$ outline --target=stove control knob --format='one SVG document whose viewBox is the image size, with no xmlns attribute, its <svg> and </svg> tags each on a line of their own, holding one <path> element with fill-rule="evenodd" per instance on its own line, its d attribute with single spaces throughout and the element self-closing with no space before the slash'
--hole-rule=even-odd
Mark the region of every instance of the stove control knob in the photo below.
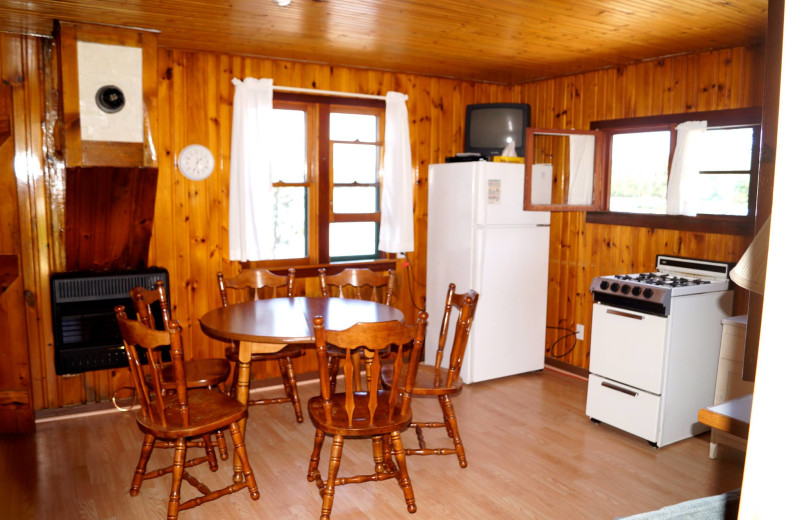
<svg viewBox="0 0 800 520">
<path fill-rule="evenodd" d="M 646 298 L 651 298 L 653 294 L 653 290 L 649 288 L 645 288 L 643 292 L 643 296 Z"/>
<path fill-rule="evenodd" d="M 634 288 L 633 286 L 631 293 L 635 296 L 639 296 L 641 293 L 641 288 L 637 286 L 635 286 Z"/>
<path fill-rule="evenodd" d="M 616 292 L 618 291 L 620 287 L 618 283 L 615 282 L 611 284 L 611 291 Z"/>
<path fill-rule="evenodd" d="M 607 281 L 602 281 L 600 284 L 600 288 L 603 290 L 607 290 L 609 286 L 609 282 Z"/>
<path fill-rule="evenodd" d="M 622 286 L 621 289 L 622 294 L 627 294 L 631 291 L 631 287 L 628 285 L 626 284 Z"/>
</svg>

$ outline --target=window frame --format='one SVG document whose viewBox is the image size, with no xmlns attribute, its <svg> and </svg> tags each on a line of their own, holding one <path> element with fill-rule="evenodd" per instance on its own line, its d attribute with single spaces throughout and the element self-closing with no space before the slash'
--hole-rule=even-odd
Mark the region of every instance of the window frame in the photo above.
<svg viewBox="0 0 800 520">
<path fill-rule="evenodd" d="M 329 248 L 329 226 L 330 222 L 359 221 L 358 214 L 350 214 L 342 220 L 341 214 L 333 215 L 333 192 L 332 151 L 334 142 L 330 140 L 329 121 L 331 112 L 368 113 L 378 116 L 379 169 L 377 183 L 379 204 L 382 185 L 383 140 L 385 117 L 385 102 L 381 100 L 275 92 L 273 96 L 273 108 L 280 109 L 304 110 L 306 114 L 306 128 L 308 176 L 305 183 L 291 183 L 279 182 L 273 183 L 274 187 L 308 186 L 307 214 L 307 257 L 245 262 L 247 267 L 260 268 L 279 268 L 289 266 L 301 266 L 310 269 L 331 264 Z M 364 263 L 376 262 L 381 264 L 392 257 L 379 250 L 375 259 L 338 258 L 334 264 L 338 266 L 349 262 Z M 380 226 L 380 204 L 376 213 L 368 214 L 368 221 L 375 221 Z"/>
<path fill-rule="evenodd" d="M 347 104 L 348 111 L 342 111 L 345 105 L 331 104 L 327 120 L 329 120 L 330 113 L 344 113 L 374 115 L 377 119 L 377 141 L 360 143 L 356 141 L 335 141 L 328 138 L 328 156 L 332 158 L 334 145 L 338 143 L 377 146 L 378 158 L 376 177 L 375 183 L 363 184 L 359 183 L 339 184 L 335 183 L 333 174 L 332 161 L 329 161 L 328 183 L 330 192 L 328 218 L 327 224 L 320 221 L 320 229 L 328 230 L 331 223 L 376 222 L 375 248 L 380 259 L 382 254 L 378 249 L 381 213 L 380 208 L 382 181 L 384 133 L 385 129 L 385 103 L 381 103 L 380 109 L 361 105 L 355 106 Z M 333 207 L 333 191 L 336 186 L 346 187 L 374 186 L 376 190 L 376 211 L 369 213 L 335 213 Z M 364 260 L 374 260 L 370 258 L 366 259 L 360 256 L 338 257 L 336 262 L 342 262 Z M 331 261 L 328 247 L 327 263 Z"/>
<path fill-rule="evenodd" d="M 590 125 L 590 129 L 600 131 L 607 151 L 599 178 L 603 193 L 599 211 L 587 212 L 586 221 L 590 223 L 669 229 L 698 232 L 708 232 L 741 235 L 748 235 L 752 233 L 756 202 L 759 171 L 759 160 L 761 149 L 761 131 L 762 111 L 761 107 L 749 107 L 749 108 L 696 112 L 611 120 L 593 121 Z M 748 196 L 748 212 L 747 216 L 701 214 L 694 216 L 615 212 L 610 211 L 611 140 L 615 134 L 667 130 L 671 132 L 669 164 L 671 166 L 675 149 L 675 129 L 679 123 L 691 120 L 707 120 L 709 129 L 723 128 L 754 127 L 754 134 Z"/>
</svg>

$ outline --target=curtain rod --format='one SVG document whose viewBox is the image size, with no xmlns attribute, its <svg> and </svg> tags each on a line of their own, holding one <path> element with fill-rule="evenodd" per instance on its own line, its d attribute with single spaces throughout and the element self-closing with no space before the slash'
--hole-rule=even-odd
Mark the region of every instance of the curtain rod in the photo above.
<svg viewBox="0 0 800 520">
<path fill-rule="evenodd" d="M 367 99 L 386 100 L 386 96 L 363 94 L 337 91 L 313 89 L 281 86 L 273 86 L 273 91 L 290 92 L 308 94 L 337 96 Z M 409 96 L 405 95 L 405 99 L 407 100 Z"/>
</svg>

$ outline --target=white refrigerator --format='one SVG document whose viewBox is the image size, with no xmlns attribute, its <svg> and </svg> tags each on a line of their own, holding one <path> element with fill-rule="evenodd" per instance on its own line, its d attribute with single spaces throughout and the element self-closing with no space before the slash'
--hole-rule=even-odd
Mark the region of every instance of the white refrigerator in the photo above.
<svg viewBox="0 0 800 520">
<path fill-rule="evenodd" d="M 463 382 L 470 383 L 544 369 L 550 213 L 523 211 L 524 166 L 520 164 L 475 161 L 429 165 L 426 309 L 430 316 L 426 339 L 425 362 L 433 365 L 448 284 L 454 282 L 459 294 L 474 288 L 480 296 L 461 372 Z M 535 165 L 532 186 L 535 202 L 549 203 L 551 171 L 550 165 Z M 443 364 L 448 363 L 450 352 L 446 350 Z"/>
</svg>

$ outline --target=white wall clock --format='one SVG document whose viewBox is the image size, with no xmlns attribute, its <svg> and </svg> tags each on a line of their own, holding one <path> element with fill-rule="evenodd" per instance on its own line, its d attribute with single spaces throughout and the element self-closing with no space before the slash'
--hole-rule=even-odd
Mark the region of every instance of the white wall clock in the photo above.
<svg viewBox="0 0 800 520">
<path fill-rule="evenodd" d="M 207 178 L 214 170 L 215 159 L 211 151 L 205 146 L 198 144 L 192 144 L 185 147 L 180 153 L 178 159 L 178 165 L 179 169 L 184 176 L 189 179 L 198 181 Z"/>
</svg>

